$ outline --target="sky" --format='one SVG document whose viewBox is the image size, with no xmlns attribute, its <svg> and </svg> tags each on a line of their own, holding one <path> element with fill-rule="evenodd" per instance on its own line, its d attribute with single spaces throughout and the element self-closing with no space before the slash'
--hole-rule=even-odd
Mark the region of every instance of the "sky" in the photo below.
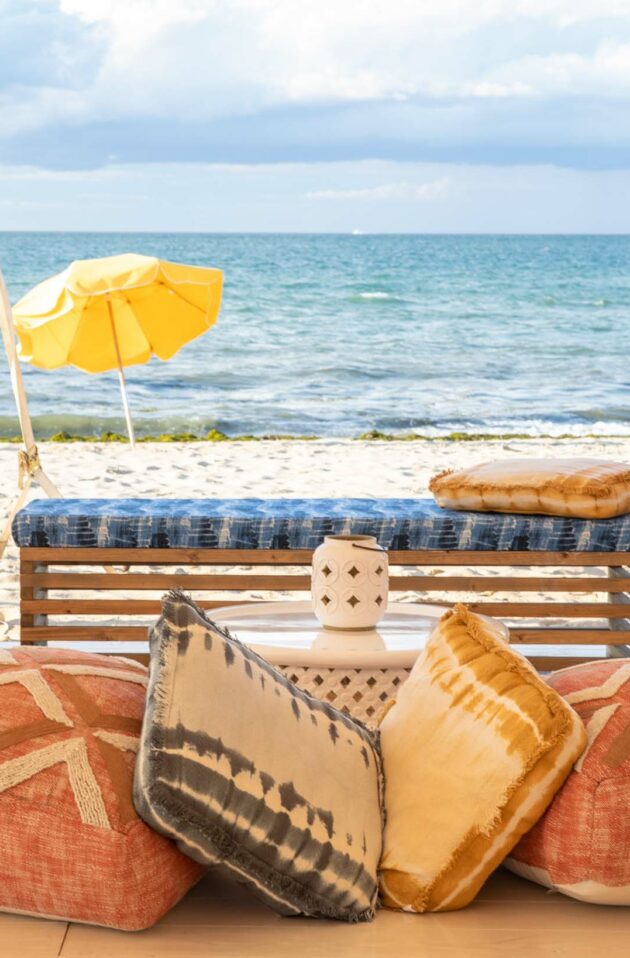
<svg viewBox="0 0 630 958">
<path fill-rule="evenodd" d="M 0 230 L 83 230 L 461 232 L 630 232 L 630 0 L 0 0 Z"/>
</svg>

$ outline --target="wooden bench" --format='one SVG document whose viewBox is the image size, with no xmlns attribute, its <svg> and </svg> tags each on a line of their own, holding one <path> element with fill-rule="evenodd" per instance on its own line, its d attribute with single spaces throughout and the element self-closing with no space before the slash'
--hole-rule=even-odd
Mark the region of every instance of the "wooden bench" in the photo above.
<svg viewBox="0 0 630 958">
<path fill-rule="evenodd" d="M 207 609 L 259 599 L 261 591 L 275 598 L 305 598 L 310 588 L 310 565 L 313 548 L 323 537 L 321 525 L 294 515 L 291 519 L 301 538 L 309 540 L 309 548 L 265 548 L 259 525 L 261 547 L 247 548 L 247 518 L 231 515 L 216 518 L 217 523 L 240 523 L 238 548 L 158 546 L 109 547 L 94 539 L 98 523 L 80 534 L 93 542 L 88 546 L 50 543 L 29 545 L 54 530 L 54 519 L 65 507 L 69 514 L 82 514 L 77 500 L 38 500 L 17 516 L 14 531 L 20 550 L 21 642 L 27 644 L 55 641 L 90 643 L 106 641 L 112 654 L 124 647 L 118 643 L 146 642 L 147 626 L 159 614 L 161 593 L 173 588 L 185 589 Z M 395 548 L 389 548 L 391 590 L 395 597 L 441 604 L 464 600 L 475 610 L 505 620 L 510 626 L 511 642 L 521 647 L 540 670 L 550 670 L 609 654 L 628 654 L 630 643 L 630 549 L 623 551 Z M 353 507 L 333 530 L 327 517 L 324 531 L 358 531 L 375 534 L 384 545 L 401 539 L 393 524 L 384 532 L 389 507 L 396 519 L 403 500 L 382 500 L 379 518 L 353 515 Z M 550 521 L 541 517 L 504 517 L 428 510 L 430 521 L 481 521 L 481 537 L 491 521 L 517 518 L 530 523 Z M 276 515 L 264 518 L 267 541 L 282 542 L 294 534 L 284 526 L 280 534 Z M 421 532 L 425 539 L 436 538 L 434 526 Z M 168 511 L 168 500 L 155 507 L 161 516 Z M 146 533 L 152 543 L 161 536 L 153 528 Z M 618 520 L 592 520 L 595 528 Z M 292 500 L 269 500 L 265 505 L 288 502 L 295 512 Z M 554 599 L 533 597 L 532 593 L 550 593 Z M 505 599 L 505 593 L 518 594 L 518 599 Z M 296 501 L 307 511 L 309 500 Z M 108 569 L 103 566 L 126 567 L 126 571 Z M 145 649 L 133 653 L 146 658 Z M 552 524 L 574 521 L 553 519 Z M 405 532 L 411 542 L 415 533 Z"/>
</svg>

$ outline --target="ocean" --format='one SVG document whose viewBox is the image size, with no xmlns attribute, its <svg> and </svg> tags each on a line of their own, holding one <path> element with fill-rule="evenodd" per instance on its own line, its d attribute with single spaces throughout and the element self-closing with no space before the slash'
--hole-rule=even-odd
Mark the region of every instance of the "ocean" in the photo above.
<svg viewBox="0 0 630 958">
<path fill-rule="evenodd" d="M 186 432 L 203 436 L 215 429 L 229 436 L 282 434 L 353 437 L 372 431 L 437 437 L 451 434 L 630 435 L 630 236 L 177 234 L 53 233 L 0 233 L 0 264 L 13 300 L 73 260 L 132 251 L 225 270 L 224 298 L 218 324 L 166 363 L 155 360 L 126 370 L 132 412 L 138 436 Z M 45 372 L 25 366 L 25 381 L 37 436 L 59 434 L 93 435 L 108 431 L 125 432 L 116 373 L 92 376 L 73 369 Z M 0 380 L 0 437 L 14 436 L 19 431 L 7 374 Z"/>
</svg>

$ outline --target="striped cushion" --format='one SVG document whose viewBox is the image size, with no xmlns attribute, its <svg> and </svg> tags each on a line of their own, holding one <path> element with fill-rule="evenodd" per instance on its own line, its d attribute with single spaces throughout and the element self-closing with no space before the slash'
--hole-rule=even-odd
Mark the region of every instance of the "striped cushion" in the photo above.
<svg viewBox="0 0 630 958">
<path fill-rule="evenodd" d="M 150 684 L 135 783 L 135 805 L 144 820 L 177 841 L 181 849 L 203 864 L 223 866 L 282 915 L 300 914 L 354 921 L 372 918 L 377 896 L 376 871 L 381 850 L 380 763 L 373 734 L 326 703 L 307 695 L 252 651 L 212 623 L 189 599 L 175 592 L 163 600 L 163 614 L 152 633 Z"/>
<path fill-rule="evenodd" d="M 616 518 L 591 520 L 566 517 L 545 517 L 457 511 L 440 508 L 432 499 L 36 499 L 19 511 L 13 523 L 13 537 L 19 547 L 83 548 L 290 549 L 316 549 L 328 534 L 362 534 L 375 536 L 380 545 L 391 550 L 574 551 L 609 552 L 630 550 L 630 514 Z"/>
<path fill-rule="evenodd" d="M 630 905 L 630 662 L 624 659 L 589 663 L 558 671 L 547 680 L 576 710 L 586 724 L 588 745 L 567 780 L 540 821 L 516 846 L 506 864 L 517 873 L 579 900 L 608 905 Z"/>
<path fill-rule="evenodd" d="M 381 745 L 386 783 L 386 823 L 380 881 L 383 901 L 389 907 L 419 912 L 457 909 L 469 903 L 490 874 L 519 839 L 543 813 L 586 743 L 583 726 L 575 712 L 539 678 L 534 669 L 501 639 L 498 628 L 460 606 L 443 617 L 381 725 Z"/>
</svg>

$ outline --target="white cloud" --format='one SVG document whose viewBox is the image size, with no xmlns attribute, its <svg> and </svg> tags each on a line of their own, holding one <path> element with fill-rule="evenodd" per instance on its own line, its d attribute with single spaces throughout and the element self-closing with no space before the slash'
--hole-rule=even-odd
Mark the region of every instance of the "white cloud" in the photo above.
<svg viewBox="0 0 630 958">
<path fill-rule="evenodd" d="M 466 84 L 462 87 L 461 93 L 466 96 L 485 98 L 500 98 L 530 96 L 534 93 L 533 87 L 529 84 L 519 80 L 507 83 L 485 80 L 475 82 Z"/>
<path fill-rule="evenodd" d="M 85 115 L 96 108 L 102 114 L 168 113 L 176 105 L 179 116 L 219 116 L 280 103 L 402 99 L 414 95 L 495 97 L 520 96 L 529 91 L 531 82 L 552 75 L 565 78 L 558 86 L 588 93 L 590 83 L 614 82 L 628 73 L 627 48 L 612 38 L 590 53 L 567 48 L 569 26 L 588 21 L 618 20 L 630 25 L 630 2 L 615 0 L 440 0 L 247 0 L 58 0 L 60 12 L 88 24 L 107 44 L 95 81 L 78 93 Z M 555 35 L 558 49 L 549 55 L 516 53 L 519 30 L 544 31 L 546 43 Z M 489 58 L 479 56 L 478 39 L 486 29 L 505 34 L 505 44 L 495 43 Z M 60 90 L 56 110 L 75 116 L 81 105 Z M 43 112 L 50 106 L 44 90 L 40 106 Z"/>
<path fill-rule="evenodd" d="M 25 26 L 3 50 L 0 35 L 0 140 L 31 143 L 35 133 L 42 133 L 37 148 L 54 153 L 42 132 L 50 130 L 61 139 L 53 163 L 68 162 L 62 134 L 99 126 L 97 157 L 81 161 L 82 145 L 77 143 L 77 163 L 106 162 L 109 154 L 126 159 L 139 159 L 124 137 L 144 138 L 147 126 L 152 129 L 142 159 L 171 160 L 180 135 L 182 159 L 203 159 L 206 143 L 194 145 L 212 123 L 231 123 L 236 158 L 251 157 L 249 139 L 257 120 L 261 159 L 270 156 L 270 143 L 265 140 L 265 117 L 286 113 L 287 155 L 305 157 L 324 141 L 337 156 L 397 155 L 393 145 L 390 152 L 370 152 L 370 142 L 389 136 L 392 144 L 416 145 L 420 156 L 429 144 L 460 146 L 484 135 L 490 143 L 508 138 L 507 128 L 521 121 L 531 139 L 555 126 L 546 114 L 537 127 L 531 111 L 557 102 L 558 128 L 571 122 L 563 98 L 630 97 L 630 0 L 333 0 L 38 0 L 36 7 L 56 16 L 55 34 L 40 55 L 47 71 L 13 71 L 14 79 L 1 82 L 8 61 L 42 45 L 41 25 L 34 45 Z M 326 122 L 326 110 L 349 111 L 336 125 Z M 268 137 L 279 158 L 284 144 L 275 130 Z M 6 0 L 19 20 L 25 0 Z M 421 118 L 401 112 L 408 106 L 424 113 Z M 570 143 L 571 137 L 563 127 L 557 141 Z M 514 104 L 514 113 L 503 123 L 504 112 Z M 108 127 L 112 129 L 112 143 L 104 147 Z M 211 142 L 222 143 L 222 127 Z M 187 125 L 191 132 L 187 144 L 182 128 Z M 574 128 L 584 129 L 584 121 L 577 117 Z"/>
<path fill-rule="evenodd" d="M 75 15 L 88 23 L 95 23 L 107 25 L 113 29 L 118 42 L 136 43 L 145 43 L 148 36 L 154 36 L 178 23 L 191 22 L 200 22 L 207 18 L 210 8 L 214 5 L 200 0 L 180 0 L 176 3 L 171 0 L 59 0 L 59 8 L 63 13 Z"/>
<path fill-rule="evenodd" d="M 442 178 L 434 181 L 416 184 L 405 181 L 380 185 L 358 189 L 349 189 L 343 190 L 329 189 L 310 191 L 305 194 L 308 199 L 345 200 L 401 200 L 432 201 L 446 196 L 449 183 L 449 178 Z"/>
<path fill-rule="evenodd" d="M 490 72 L 486 81 L 478 86 L 486 86 L 490 92 L 494 89 L 511 91 L 516 94 L 534 94 L 540 96 L 556 96 L 561 95 L 582 96 L 603 95 L 615 97 L 627 97 L 630 92 L 630 42 L 623 43 L 615 40 L 607 40 L 598 44 L 588 56 L 576 53 L 554 53 L 547 55 L 529 55 L 507 63 Z"/>
<path fill-rule="evenodd" d="M 403 100 L 415 92 L 415 87 L 410 83 L 395 80 L 382 71 L 358 70 L 354 73 L 345 74 L 329 70 L 307 73 L 298 72 L 286 79 L 286 95 L 289 102 L 344 101 L 378 100 L 382 99 Z"/>
</svg>

